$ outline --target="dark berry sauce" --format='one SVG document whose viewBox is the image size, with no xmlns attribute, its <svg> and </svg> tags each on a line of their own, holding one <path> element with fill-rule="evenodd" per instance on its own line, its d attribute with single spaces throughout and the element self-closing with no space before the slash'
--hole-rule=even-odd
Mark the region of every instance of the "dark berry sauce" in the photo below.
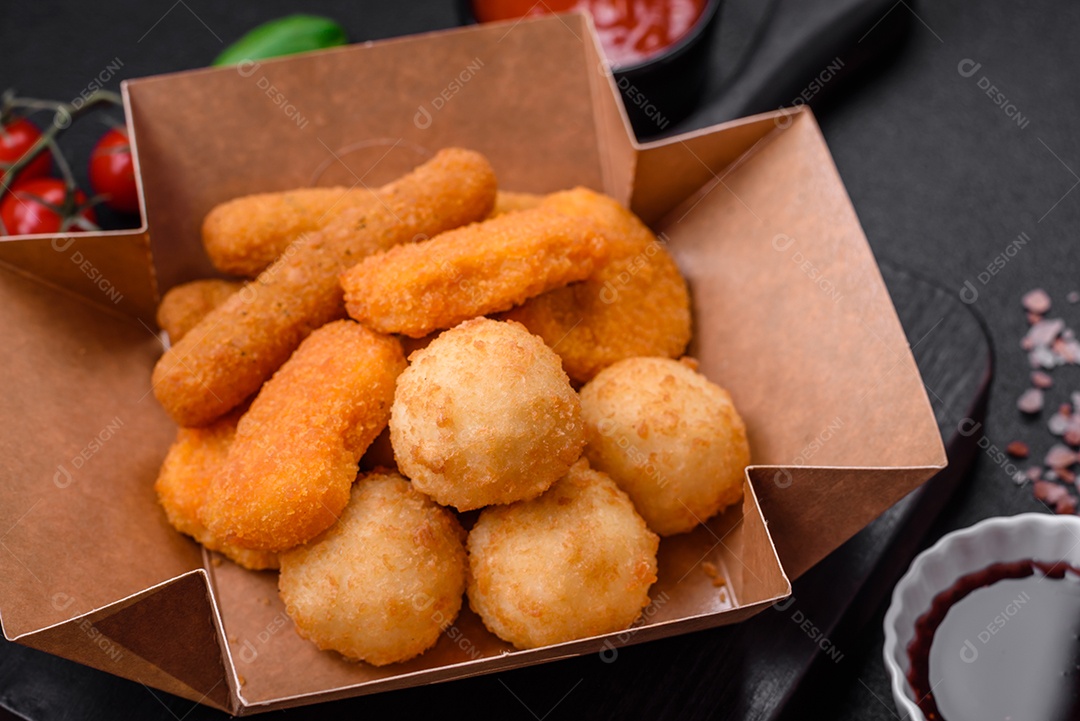
<svg viewBox="0 0 1080 721">
<path fill-rule="evenodd" d="M 914 638 L 907 648 L 910 661 L 908 679 L 920 708 L 928 721 L 1022 721 L 1026 720 L 1057 721 L 1080 719 L 1080 570 L 1067 564 L 1025 560 L 992 565 L 963 577 L 935 597 L 929 610 L 916 621 Z"/>
</svg>

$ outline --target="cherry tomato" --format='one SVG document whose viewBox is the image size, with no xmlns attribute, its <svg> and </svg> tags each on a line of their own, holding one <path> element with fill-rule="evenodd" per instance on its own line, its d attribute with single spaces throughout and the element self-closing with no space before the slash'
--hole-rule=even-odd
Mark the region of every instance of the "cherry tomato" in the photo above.
<svg viewBox="0 0 1080 721">
<path fill-rule="evenodd" d="M 126 129 L 114 128 L 106 132 L 97 143 L 92 152 L 89 167 L 89 179 L 95 193 L 104 196 L 104 203 L 118 211 L 128 213 L 137 213 L 139 209 L 132 156 Z"/>
<path fill-rule="evenodd" d="M 0 203 L 0 218 L 8 234 L 14 235 L 31 234 L 50 234 L 60 232 L 75 232 L 89 229 L 79 226 L 79 222 L 97 223 L 92 207 L 84 206 L 88 198 L 80 189 L 69 195 L 65 183 L 61 180 L 53 178 L 36 178 L 18 183 L 7 192 Z"/>
<path fill-rule="evenodd" d="M 16 118 L 0 127 L 0 182 L 10 185 L 3 170 L 18 160 L 31 148 L 41 135 L 41 131 L 31 122 L 24 118 Z M 14 181 L 18 182 L 47 176 L 51 168 L 51 153 L 46 149 L 29 164 L 21 170 Z"/>
</svg>

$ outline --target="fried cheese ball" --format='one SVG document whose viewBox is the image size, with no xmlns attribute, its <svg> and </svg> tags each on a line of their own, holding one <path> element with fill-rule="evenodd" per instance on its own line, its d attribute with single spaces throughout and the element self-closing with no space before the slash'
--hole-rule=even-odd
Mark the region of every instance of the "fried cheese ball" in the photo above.
<svg viewBox="0 0 1080 721">
<path fill-rule="evenodd" d="M 396 247 L 367 258 L 341 276 L 349 316 L 383 333 L 398 333 L 417 338 L 477 316 L 507 310 L 529 298 L 589 276 L 606 255 L 606 245 L 595 224 L 585 218 L 574 218 L 540 208 L 511 213 L 440 234 L 429 240 Z"/>
<path fill-rule="evenodd" d="M 342 288 L 338 281 L 340 273 L 364 257 L 422 236 L 427 237 L 486 217 L 494 202 L 496 181 L 490 165 L 482 155 L 466 150 L 450 148 L 396 181 L 367 196 L 366 202 L 346 208 L 321 230 L 299 238 L 243 292 L 235 294 L 208 315 L 157 361 L 152 378 L 154 393 L 169 415 L 182 427 L 205 426 L 256 392 L 314 329 L 345 316 Z"/>
<path fill-rule="evenodd" d="M 414 486 L 438 502 L 463 511 L 535 497 L 561 477 L 580 456 L 584 440 L 579 401 L 555 353 L 520 325 L 477 317 L 443 333 L 425 348 L 412 354 L 409 367 L 398 380 L 390 421 L 391 441 L 399 470 L 412 480 Z"/>
<path fill-rule="evenodd" d="M 573 217 L 590 218 L 601 228 L 608 240 L 609 256 L 584 282 L 556 289 L 531 299 L 502 316 L 520 322 L 551 345 L 561 357 L 568 375 L 577 383 L 586 382 L 602 369 L 619 360 L 642 355 L 677 357 L 683 353 L 691 337 L 691 320 L 689 296 L 685 280 L 665 247 L 636 216 L 613 199 L 584 187 L 549 195 L 540 206 Z"/>
<path fill-rule="evenodd" d="M 272 569 L 279 568 L 276 554 L 245 549 L 225 542 L 211 534 L 198 517 L 198 512 L 204 502 L 212 479 L 221 469 L 236 433 L 236 426 L 244 408 L 239 408 L 205 428 L 179 429 L 176 440 L 169 449 L 155 484 L 157 495 L 171 525 L 179 531 L 192 537 L 208 549 L 220 552 L 240 565 L 253 570 Z"/>
<path fill-rule="evenodd" d="M 251 550 L 282 551 L 303 544 L 333 524 L 348 501 L 360 457 L 388 423 L 396 379 L 406 365 L 399 341 L 344 319 L 327 325 L 311 334 L 269 382 L 265 384 L 240 421 L 223 468 L 214 478 L 198 516 L 214 536 Z"/>
<path fill-rule="evenodd" d="M 282 554 L 279 592 L 299 634 L 325 650 L 334 650 L 349 658 L 380 666 L 413 658 L 434 646 L 443 630 L 454 622 L 461 608 L 466 576 L 465 533 L 452 512 L 433 503 L 395 472 L 375 472 L 357 481 L 350 501 L 336 524 L 312 542 Z"/>
<path fill-rule="evenodd" d="M 245 285 L 241 282 L 213 279 L 205 279 L 185 283 L 174 287 L 165 293 L 157 310 L 156 319 L 159 327 L 167 332 L 171 343 L 175 344 L 194 327 L 211 311 L 223 303 Z"/>
<path fill-rule="evenodd" d="M 277 259 L 292 242 L 301 235 L 319 230 L 330 222 L 336 213 L 355 203 L 363 203 L 370 192 L 364 189 L 354 190 L 345 187 L 305 188 L 286 191 L 255 194 L 236 198 L 216 206 L 205 217 L 201 228 L 204 247 L 213 265 L 222 272 L 243 277 L 254 278 Z"/>
<path fill-rule="evenodd" d="M 658 537 L 649 530 L 628 497 L 604 474 L 591 469 L 583 458 L 565 476 L 537 499 L 484 509 L 468 536 L 469 568 L 468 596 L 471 606 L 491 632 L 522 650 L 621 630 L 630 627 L 650 601 L 648 591 L 657 578 Z"/>
<path fill-rule="evenodd" d="M 592 466 L 605 472 L 628 494 L 653 531 L 664 537 L 686 532 L 742 498 L 744 471 L 751 461 L 745 426 L 728 393 L 683 362 L 665 358 L 632 358 L 618 362 L 602 371 L 580 390 L 586 428 L 587 443 L 585 454 Z"/>
</svg>

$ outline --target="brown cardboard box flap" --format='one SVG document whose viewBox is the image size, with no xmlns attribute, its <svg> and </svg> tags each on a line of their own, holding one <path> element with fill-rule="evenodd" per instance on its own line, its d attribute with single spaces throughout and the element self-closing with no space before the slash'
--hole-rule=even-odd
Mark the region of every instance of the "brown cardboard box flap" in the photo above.
<svg viewBox="0 0 1080 721">
<path fill-rule="evenodd" d="M 0 448 L 0 612 L 7 637 L 242 714 L 495 671 L 589 652 L 616 653 L 619 645 L 739 621 L 791 592 L 789 579 L 802 572 L 945 463 L 941 442 L 902 329 L 815 121 L 808 112 L 775 112 L 641 147 L 634 142 L 587 19 L 576 15 L 483 26 L 266 62 L 129 81 L 124 87 L 151 234 L 152 266 L 138 244 L 87 235 L 79 252 L 117 288 L 164 288 L 213 273 L 199 241 L 200 220 L 214 204 L 248 193 L 310 185 L 378 186 L 449 144 L 474 148 L 491 159 L 503 188 L 539 192 L 586 184 L 628 202 L 666 238 L 690 281 L 695 315 L 694 353 L 705 374 L 730 390 L 747 422 L 755 466 L 748 470 L 743 504 L 660 546 L 660 576 L 641 621 L 626 632 L 528 651 L 512 651 L 466 609 L 434 648 L 414 661 L 380 669 L 347 662 L 298 638 L 277 596 L 275 574 L 249 572 L 208 556 L 167 526 L 151 486 L 175 430 L 153 398 L 148 378 L 161 346 L 141 309 L 103 300 L 101 286 L 60 288 L 76 265 L 47 239 L 27 240 L 25 255 L 6 258 L 24 270 L 0 268 L 4 377 L 0 404 L 11 423 Z M 122 661 L 102 660 L 102 638 L 122 651 Z M 704 560 L 719 568 L 720 581 L 704 573 Z"/>
<path fill-rule="evenodd" d="M 11 640 L 91 666 L 188 699 L 224 710 L 235 708 L 219 651 L 215 604 L 208 592 L 205 570 L 199 569 L 98 610 L 46 628 L 19 636 L 6 636 Z M 72 599 L 58 594 L 51 601 L 63 606 Z"/>
<path fill-rule="evenodd" d="M 700 359 L 703 372 L 731 391 L 749 429 L 755 467 L 751 473 L 785 569 L 794 579 L 947 463 L 944 448 L 915 361 L 876 264 L 817 125 L 808 111 L 751 118 L 716 131 L 663 141 L 643 150 L 638 168 L 706 181 L 658 224 L 690 283 L 697 318 L 708 317 L 709 332 L 698 333 L 691 353 Z M 653 197 L 638 192 L 649 183 L 635 185 L 635 202 L 652 209 Z"/>
</svg>

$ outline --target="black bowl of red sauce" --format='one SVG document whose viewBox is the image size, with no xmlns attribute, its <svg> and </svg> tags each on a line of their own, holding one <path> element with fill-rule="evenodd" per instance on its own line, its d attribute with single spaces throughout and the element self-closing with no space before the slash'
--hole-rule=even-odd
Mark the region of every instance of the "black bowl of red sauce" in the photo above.
<svg viewBox="0 0 1080 721">
<path fill-rule="evenodd" d="M 689 115 L 699 103 L 706 81 L 709 56 L 721 0 L 543 0 L 460 0 L 463 18 L 467 23 L 503 21 L 565 12 L 582 11 L 590 14 L 636 135 L 640 138 L 658 135 Z"/>
</svg>

